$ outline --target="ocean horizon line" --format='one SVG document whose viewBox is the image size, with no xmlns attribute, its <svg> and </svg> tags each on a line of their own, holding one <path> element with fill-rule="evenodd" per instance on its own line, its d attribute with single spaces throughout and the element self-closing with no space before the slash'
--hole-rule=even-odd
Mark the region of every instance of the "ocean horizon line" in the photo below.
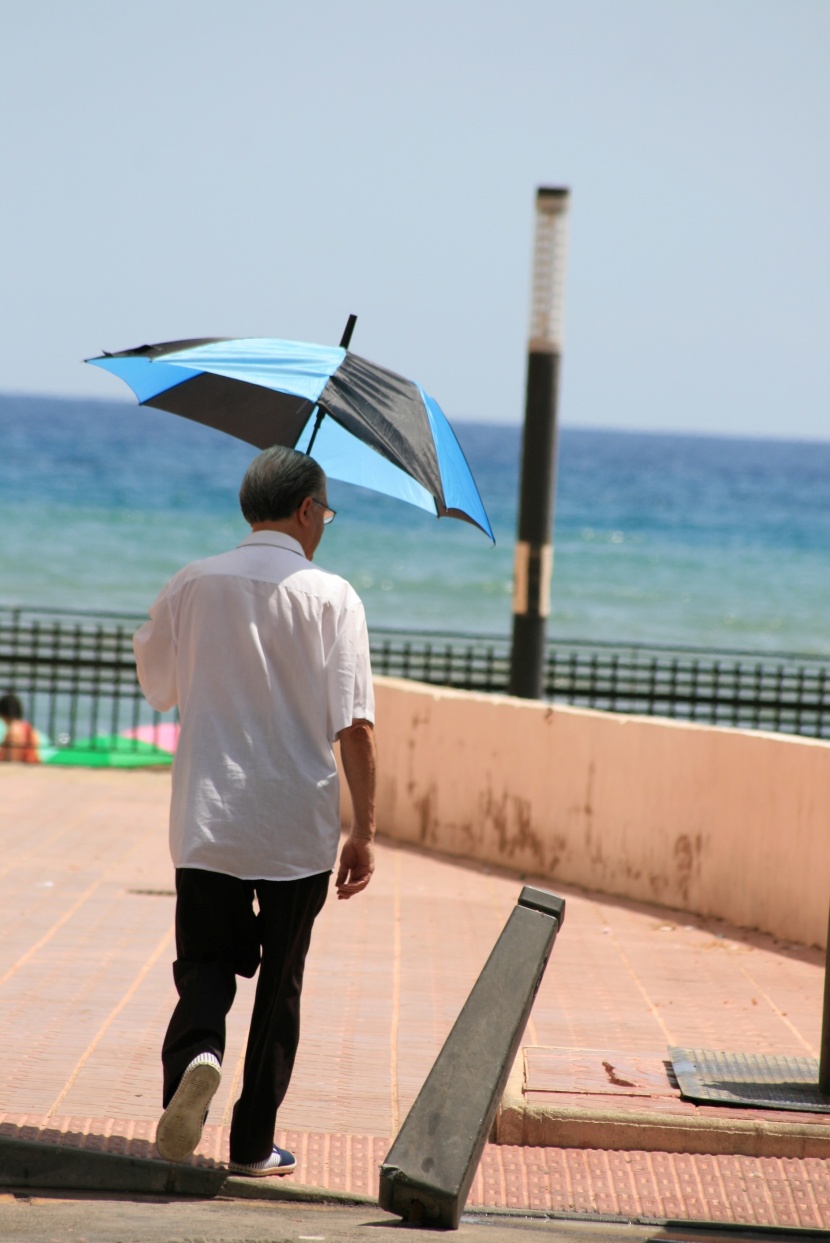
<svg viewBox="0 0 830 1243">
<path fill-rule="evenodd" d="M 830 444 L 830 426 L 825 435 L 776 433 L 767 431 L 750 433 L 745 431 L 670 427 L 654 425 L 620 426 L 598 423 L 575 422 L 565 417 L 558 420 L 559 431 L 576 432 L 603 435 L 638 436 L 656 436 L 677 439 L 707 440 L 807 445 L 814 444 L 824 446 Z M 140 403 L 128 396 L 110 396 L 73 394 L 0 388 L 0 399 L 42 401 L 63 404 L 94 405 L 127 409 L 141 409 Z M 486 419 L 479 415 L 446 415 L 452 426 L 485 428 L 511 431 L 522 430 L 524 421 L 522 416 L 514 420 Z"/>
</svg>

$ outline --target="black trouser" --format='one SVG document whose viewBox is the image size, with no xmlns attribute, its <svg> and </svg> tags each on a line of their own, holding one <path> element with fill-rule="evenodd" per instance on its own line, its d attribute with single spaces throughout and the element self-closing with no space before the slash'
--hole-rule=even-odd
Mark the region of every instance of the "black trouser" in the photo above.
<svg viewBox="0 0 830 1243">
<path fill-rule="evenodd" d="M 221 1064 L 225 1046 L 225 1019 L 236 995 L 236 974 L 253 977 L 259 963 L 259 975 L 245 1058 L 242 1093 L 234 1108 L 230 1139 L 231 1160 L 248 1164 L 264 1159 L 271 1153 L 277 1111 L 289 1085 L 299 1038 L 300 999 L 305 961 L 315 919 L 325 902 L 330 872 L 321 873 L 291 881 L 245 881 L 225 874 L 193 869 L 177 869 L 176 943 L 178 956 L 173 968 L 179 1000 L 169 1024 L 162 1050 L 164 1077 L 163 1105 L 167 1107 L 189 1062 L 201 1052 L 213 1052 Z M 253 900 L 256 893 L 260 914 L 254 914 Z"/>
</svg>

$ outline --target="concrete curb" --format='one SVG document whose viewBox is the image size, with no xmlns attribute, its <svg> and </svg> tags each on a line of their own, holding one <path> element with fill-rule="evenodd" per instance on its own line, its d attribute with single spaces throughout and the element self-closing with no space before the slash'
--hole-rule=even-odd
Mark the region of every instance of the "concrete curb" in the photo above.
<svg viewBox="0 0 830 1243">
<path fill-rule="evenodd" d="M 58 1144 L 0 1138 L 0 1188 L 110 1192 L 123 1194 L 170 1195 L 210 1199 L 220 1195 L 224 1198 L 292 1201 L 300 1203 L 334 1203 L 344 1205 L 377 1205 L 376 1198 L 299 1184 L 281 1179 L 252 1179 L 229 1175 L 226 1168 L 167 1163 L 157 1160 L 75 1148 Z"/>
<path fill-rule="evenodd" d="M 214 1197 L 227 1182 L 227 1171 L 221 1167 L 216 1168 L 177 1164 L 55 1144 L 4 1138 L 0 1137 L 0 1187 L 34 1187 L 42 1189 L 85 1190 Z"/>
<path fill-rule="evenodd" d="M 792 1158 L 830 1158 L 830 1127 L 807 1123 L 782 1123 L 771 1116 L 770 1120 L 723 1118 L 686 1118 L 658 1111 L 633 1114 L 625 1110 L 567 1106 L 528 1105 L 524 1092 L 523 1058 L 518 1057 L 515 1062 L 491 1132 L 490 1141 L 502 1145 L 717 1155 Z"/>
<path fill-rule="evenodd" d="M 363 1195 L 296 1183 L 285 1178 L 254 1179 L 229 1176 L 221 1190 L 222 1197 L 241 1199 L 276 1200 L 300 1203 L 333 1204 L 344 1206 L 360 1206 L 364 1205 L 378 1207 L 377 1197 Z"/>
</svg>

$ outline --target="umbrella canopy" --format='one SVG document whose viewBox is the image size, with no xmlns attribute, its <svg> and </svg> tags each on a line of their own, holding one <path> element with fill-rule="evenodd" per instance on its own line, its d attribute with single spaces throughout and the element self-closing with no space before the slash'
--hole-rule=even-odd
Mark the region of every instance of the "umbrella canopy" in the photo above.
<svg viewBox="0 0 830 1243">
<path fill-rule="evenodd" d="M 86 360 L 124 379 L 141 404 L 163 409 L 228 433 L 261 449 L 280 443 L 313 454 L 328 476 L 402 499 L 434 513 L 468 520 L 495 539 L 466 459 L 442 410 L 421 386 L 339 347 L 258 338 L 185 340 L 152 345 Z"/>
</svg>

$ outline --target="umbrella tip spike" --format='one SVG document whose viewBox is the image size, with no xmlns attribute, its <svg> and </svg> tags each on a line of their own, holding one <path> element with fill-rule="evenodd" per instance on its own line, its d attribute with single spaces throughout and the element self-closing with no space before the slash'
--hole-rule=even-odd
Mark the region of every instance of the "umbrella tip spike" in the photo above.
<svg viewBox="0 0 830 1243">
<path fill-rule="evenodd" d="M 350 314 L 340 342 L 340 348 L 348 349 L 350 344 L 352 335 L 357 321 L 357 314 Z"/>
</svg>

